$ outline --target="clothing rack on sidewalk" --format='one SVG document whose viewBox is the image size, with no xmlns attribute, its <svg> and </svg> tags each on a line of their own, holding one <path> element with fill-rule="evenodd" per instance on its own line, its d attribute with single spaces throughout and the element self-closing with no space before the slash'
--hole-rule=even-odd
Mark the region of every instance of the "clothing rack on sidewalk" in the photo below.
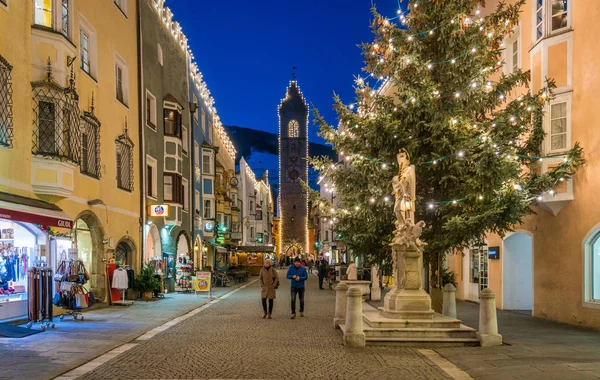
<svg viewBox="0 0 600 380">
<path fill-rule="evenodd" d="M 120 290 L 121 299 L 117 301 L 113 301 L 113 304 L 118 305 L 128 306 L 133 305 L 134 301 L 125 300 L 125 292 L 130 286 L 127 274 L 127 270 L 131 268 L 127 265 L 121 265 L 114 271 L 113 275 L 112 288 Z"/>
<path fill-rule="evenodd" d="M 60 316 L 60 320 L 64 321 L 65 316 L 72 316 L 74 320 L 85 320 L 81 310 L 89 308 L 96 302 L 92 292 L 84 287 L 91 277 L 85 266 L 85 263 L 80 259 L 70 259 L 62 261 L 56 273 L 55 280 L 57 283 L 57 293 L 54 300 L 54 304 L 63 308 L 66 311 Z"/>
<path fill-rule="evenodd" d="M 50 327 L 54 328 L 52 302 L 52 292 L 53 272 L 51 268 L 44 266 L 34 266 L 27 270 L 29 294 L 28 295 L 28 320 L 27 327 L 31 328 L 34 323 L 40 323 L 42 331 Z"/>
</svg>

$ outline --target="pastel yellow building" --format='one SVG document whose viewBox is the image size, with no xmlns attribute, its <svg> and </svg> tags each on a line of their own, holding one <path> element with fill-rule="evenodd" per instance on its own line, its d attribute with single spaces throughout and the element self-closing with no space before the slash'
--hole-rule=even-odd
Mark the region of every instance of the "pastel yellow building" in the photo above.
<svg viewBox="0 0 600 380">
<path fill-rule="evenodd" d="M 600 162 L 595 158 L 600 139 L 596 126 L 600 120 L 600 110 L 595 104 L 597 87 L 600 83 L 600 71 L 597 64 L 600 58 L 595 39 L 600 28 L 596 21 L 600 13 L 600 3 L 568 0 L 530 0 L 523 6 L 519 24 L 512 35 L 506 38 L 504 56 L 506 73 L 516 69 L 531 70 L 532 88 L 535 92 L 544 85 L 546 78 L 554 78 L 557 87 L 554 91 L 554 97 L 547 107 L 544 125 L 547 134 L 543 146 L 543 154 L 554 158 L 544 158 L 534 170 L 545 172 L 562 161 L 564 153 L 577 142 L 581 142 L 587 162 L 570 181 L 566 181 L 551 194 L 543 194 L 541 207 L 535 208 L 537 214 L 529 217 L 503 238 L 488 235 L 486 247 L 474 247 L 460 255 L 449 256 L 449 265 L 459 283 L 457 297 L 477 301 L 480 289 L 489 286 L 496 294 L 497 307 L 503 309 L 529 310 L 533 316 L 571 324 L 600 328 L 600 212 L 600 201 L 596 193 L 600 183 Z M 491 1 L 486 5 L 488 10 L 495 7 L 499 1 Z"/>
<path fill-rule="evenodd" d="M 136 1 L 0 0 L 0 163 L 0 227 L 3 259 L 17 259 L 21 265 L 14 281 L 22 285 L 27 267 L 43 262 L 54 268 L 64 259 L 75 254 L 86 263 L 91 279 L 88 285 L 101 301 L 107 294 L 106 264 L 115 261 L 139 270 L 140 214 L 138 121 L 137 46 Z M 0 319 L 27 314 L 26 298 L 14 294 L 11 308 L 0 308 Z"/>
</svg>

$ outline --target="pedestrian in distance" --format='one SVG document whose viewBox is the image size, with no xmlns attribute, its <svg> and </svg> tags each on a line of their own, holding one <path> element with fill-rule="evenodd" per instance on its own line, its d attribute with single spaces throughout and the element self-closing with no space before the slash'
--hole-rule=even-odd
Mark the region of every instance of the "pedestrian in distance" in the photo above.
<svg viewBox="0 0 600 380">
<path fill-rule="evenodd" d="M 287 279 L 291 280 L 291 319 L 295 319 L 296 315 L 296 296 L 300 297 L 299 298 L 300 304 L 300 317 L 304 317 L 304 304 L 305 282 L 308 278 L 308 274 L 305 267 L 301 265 L 301 261 L 297 256 L 294 260 L 294 265 L 289 267 L 286 277 Z"/>
<path fill-rule="evenodd" d="M 276 296 L 276 290 L 279 285 L 278 273 L 272 265 L 272 261 L 268 258 L 265 262 L 263 267 L 260 272 L 259 277 L 261 288 L 261 294 L 263 310 L 264 311 L 263 318 L 272 319 L 273 303 Z M 268 309 L 267 306 L 267 299 L 268 301 Z"/>
<path fill-rule="evenodd" d="M 314 260 L 311 258 L 308 263 L 308 268 L 309 274 L 312 274 L 313 264 L 314 266 Z"/>
<path fill-rule="evenodd" d="M 324 257 L 323 257 L 319 260 L 318 265 L 319 290 L 323 290 L 323 281 L 325 277 L 327 274 L 328 268 L 328 264 Z"/>
</svg>

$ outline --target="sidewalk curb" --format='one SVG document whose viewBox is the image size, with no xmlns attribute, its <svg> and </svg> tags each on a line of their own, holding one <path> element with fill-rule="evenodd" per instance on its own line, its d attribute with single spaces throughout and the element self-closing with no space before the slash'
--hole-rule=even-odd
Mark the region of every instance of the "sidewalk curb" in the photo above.
<svg viewBox="0 0 600 380">
<path fill-rule="evenodd" d="M 151 338 L 190 317 L 202 311 L 220 301 L 258 281 L 258 279 L 255 279 L 228 291 L 221 295 L 180 313 L 167 321 L 157 326 L 143 332 L 134 338 L 98 355 L 85 363 L 76 367 L 69 369 L 53 378 L 55 380 L 73 380 L 91 371 L 122 353 Z"/>
</svg>

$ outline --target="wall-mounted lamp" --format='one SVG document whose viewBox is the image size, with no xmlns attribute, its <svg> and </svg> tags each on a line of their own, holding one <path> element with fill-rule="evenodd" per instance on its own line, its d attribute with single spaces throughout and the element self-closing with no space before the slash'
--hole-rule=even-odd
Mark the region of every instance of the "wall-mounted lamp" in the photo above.
<svg viewBox="0 0 600 380">
<path fill-rule="evenodd" d="M 190 102 L 189 104 L 190 110 L 191 113 L 195 113 L 198 108 L 198 103 L 194 102 Z"/>
</svg>

